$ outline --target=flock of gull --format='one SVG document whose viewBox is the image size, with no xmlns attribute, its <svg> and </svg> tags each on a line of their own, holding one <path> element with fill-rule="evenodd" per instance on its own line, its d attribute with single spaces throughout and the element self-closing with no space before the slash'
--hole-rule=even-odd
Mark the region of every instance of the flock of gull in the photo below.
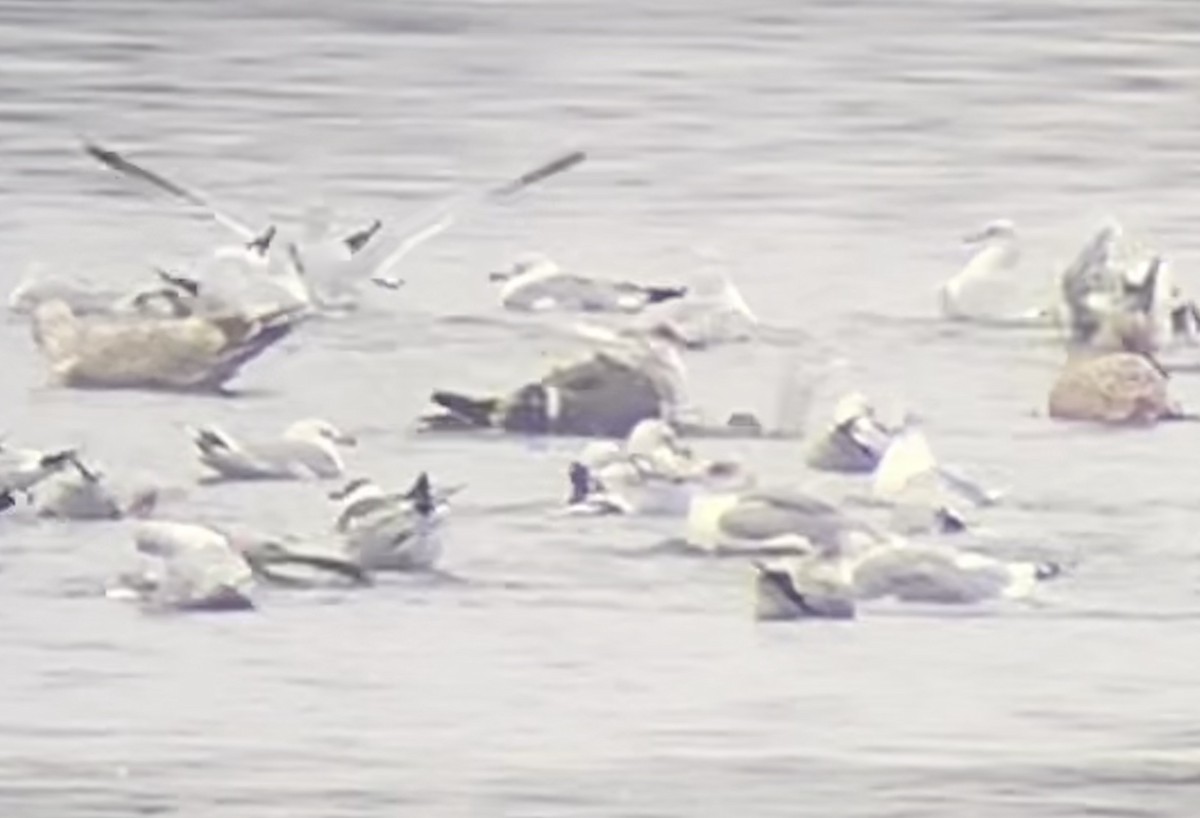
<svg viewBox="0 0 1200 818">
<path fill-rule="evenodd" d="M 759 619 L 852 618 L 870 600 L 956 604 L 1027 598 L 1064 571 L 1056 561 L 1013 561 L 958 545 L 981 512 L 1005 499 L 963 472 L 940 463 L 914 415 L 886 420 L 868 396 L 854 390 L 839 396 L 829 417 L 801 435 L 804 418 L 780 418 L 776 427 L 745 411 L 713 424 L 688 402 L 685 357 L 719 345 L 760 341 L 765 327 L 726 275 L 666 286 L 590 277 L 564 271 L 546 256 L 530 254 L 492 275 L 501 308 L 516 315 L 578 314 L 573 331 L 590 349 L 502 395 L 435 389 L 421 434 L 556 435 L 588 439 L 563 468 L 566 479 L 559 521 L 625 514 L 679 518 L 688 548 L 747 561 L 753 580 L 754 613 Z M 404 286 L 392 272 L 412 249 L 447 229 L 472 208 L 503 201 L 586 160 L 582 152 L 570 152 L 501 185 L 450 201 L 401 224 L 372 223 L 337 233 L 329 210 L 312 207 L 292 236 L 272 225 L 246 225 L 195 191 L 97 144 L 85 141 L 84 152 L 111 170 L 209 215 L 238 238 L 182 272 L 153 268 L 144 286 L 120 293 L 95 282 L 30 275 L 9 294 L 9 310 L 29 317 L 34 341 L 55 383 L 64 388 L 221 392 L 246 367 L 310 321 L 333 317 L 351 321 L 365 292 Z M 47 520 L 129 519 L 139 566 L 108 581 L 105 595 L 159 611 L 253 610 L 270 589 L 368 585 L 379 572 L 437 572 L 444 526 L 460 486 L 435 484 L 425 472 L 398 490 L 348 476 L 342 450 L 355 439 L 327 420 L 299 419 L 274 439 L 244 439 L 212 425 L 188 429 L 194 455 L 213 481 L 325 481 L 338 511 L 321 543 L 192 520 L 160 518 L 161 492 L 151 487 L 123 494 L 77 450 L 43 451 L 0 446 L 0 507 L 11 514 L 23 499 Z M 1106 222 L 1067 266 L 1047 277 L 1046 297 L 1031 304 L 1011 299 L 1020 262 L 1016 226 L 1001 219 L 967 239 L 978 246 L 966 266 L 937 291 L 944 320 L 1042 328 L 1063 340 L 1062 369 L 1046 400 L 1049 419 L 1109 424 L 1145 424 L 1192 417 L 1170 399 L 1161 353 L 1196 337 L 1200 311 L 1179 289 L 1164 258 L 1128 237 L 1117 222 Z M 795 447 L 811 472 L 847 475 L 862 482 L 860 503 L 833 502 L 812 486 L 763 484 L 743 462 L 700 454 L 691 442 L 730 438 L 778 438 Z M 807 395 L 821 384 L 798 384 Z"/>
</svg>

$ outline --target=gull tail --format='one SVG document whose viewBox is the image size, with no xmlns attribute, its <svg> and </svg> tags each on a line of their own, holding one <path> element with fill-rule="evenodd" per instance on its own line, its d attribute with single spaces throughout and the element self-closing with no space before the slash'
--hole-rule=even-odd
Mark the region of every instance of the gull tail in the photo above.
<svg viewBox="0 0 1200 818">
<path fill-rule="evenodd" d="M 195 428 L 189 427 L 187 431 L 202 458 L 208 458 L 216 455 L 227 454 L 238 450 L 240 446 L 230 437 L 214 426 Z"/>
<path fill-rule="evenodd" d="M 650 286 L 642 288 L 647 298 L 649 303 L 654 304 L 684 297 L 687 293 L 687 287 L 665 287 Z"/>
<path fill-rule="evenodd" d="M 489 428 L 495 425 L 495 417 L 501 405 L 500 400 L 493 398 L 475 398 L 457 393 L 441 390 L 433 392 L 431 398 L 432 402 L 442 407 L 457 417 L 468 422 L 472 425 L 482 428 Z"/>
</svg>

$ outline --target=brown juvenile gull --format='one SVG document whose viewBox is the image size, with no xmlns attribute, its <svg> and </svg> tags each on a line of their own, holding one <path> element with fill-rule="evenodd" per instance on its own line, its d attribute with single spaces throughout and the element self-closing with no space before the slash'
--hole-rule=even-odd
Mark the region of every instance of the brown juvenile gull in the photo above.
<svg viewBox="0 0 1200 818">
<path fill-rule="evenodd" d="M 291 307 L 253 316 L 233 313 L 226 315 L 124 319 L 108 318 L 80 319 L 62 300 L 42 304 L 34 311 L 33 338 L 50 365 L 53 380 L 62 385 L 79 388 L 130 388 L 196 391 L 218 391 L 237 374 L 241 367 L 290 333 L 298 321 L 298 311 Z"/>
<path fill-rule="evenodd" d="M 1098 339 L 1092 342 L 1092 346 L 1073 349 L 1064 368 L 1050 391 L 1048 403 L 1049 414 L 1054 419 L 1088 421 L 1112 424 L 1152 424 L 1161 420 L 1179 419 L 1184 416 L 1180 409 L 1168 396 L 1168 375 L 1153 356 L 1148 323 L 1139 316 L 1120 314 L 1109 319 L 1097 333 Z"/>
</svg>

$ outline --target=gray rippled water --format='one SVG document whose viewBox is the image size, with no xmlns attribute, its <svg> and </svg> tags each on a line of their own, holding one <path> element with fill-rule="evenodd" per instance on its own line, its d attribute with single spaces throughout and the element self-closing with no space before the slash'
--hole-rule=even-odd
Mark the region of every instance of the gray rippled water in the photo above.
<svg viewBox="0 0 1200 818">
<path fill-rule="evenodd" d="M 447 533 L 446 567 L 466 582 L 386 582 L 368 592 L 274 595 L 256 616 L 151 617 L 95 597 L 95 588 L 130 552 L 121 525 L 4 522 L 0 572 L 0 812 L 16 816 L 768 815 L 959 816 L 1193 815 L 1200 781 L 1197 683 L 1196 428 L 1114 432 L 1058 427 L 1037 416 L 1060 352 L 1032 334 L 946 327 L 934 321 L 934 286 L 964 262 L 957 236 L 999 215 L 1019 222 L 1032 274 L 1063 260 L 1104 215 L 1115 215 L 1168 250 L 1185 279 L 1200 256 L 1200 8 L 1171 0 L 712 1 L 450 0 L 428 4 L 254 0 L 0 0 L 0 285 L 6 292 L 31 263 L 129 281 L 154 261 L 182 260 L 223 238 L 217 229 L 124 185 L 79 154 L 76 133 L 97 135 L 195 184 L 249 219 L 289 219 L 318 198 L 354 218 L 401 218 L 440 197 L 504 177 L 568 147 L 587 148 L 590 161 L 510 206 L 483 211 L 406 260 L 407 286 L 349 320 L 316 323 L 245 371 L 239 400 L 49 389 L 22 321 L 3 323 L 2 426 L 21 443 L 78 443 L 104 462 L 185 486 L 195 477 L 180 430 L 206 420 L 266 433 L 301 415 L 326 416 L 362 435 L 354 469 L 398 485 L 421 469 L 469 487 Z M 560 501 L 565 453 L 577 443 L 413 438 L 407 431 L 433 386 L 501 387 L 538 371 L 557 345 L 499 320 L 483 273 L 532 248 L 583 271 L 667 280 L 716 263 L 733 270 L 751 304 L 776 326 L 817 336 L 851 362 L 847 377 L 920 408 L 940 453 L 1011 488 L 1011 501 L 987 517 L 1011 550 L 1067 558 L 1074 570 L 1036 606 L 950 611 L 884 606 L 852 624 L 763 627 L 751 622 L 745 566 L 687 558 L 652 546 L 679 531 L 670 521 L 549 520 L 535 503 Z M 175 512 L 300 532 L 327 526 L 330 509 L 311 486 L 193 489 Z M 721 349 L 694 360 L 697 399 L 715 412 L 768 402 L 784 349 Z M 795 444 L 710 443 L 777 479 L 803 476 Z M 1181 399 L 1200 406 L 1200 378 L 1176 380 Z"/>
</svg>

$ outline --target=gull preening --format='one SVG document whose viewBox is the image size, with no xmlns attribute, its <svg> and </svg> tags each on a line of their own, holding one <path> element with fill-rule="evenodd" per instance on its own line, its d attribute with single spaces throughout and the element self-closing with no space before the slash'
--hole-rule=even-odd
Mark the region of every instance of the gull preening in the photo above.
<svg viewBox="0 0 1200 818">
<path fill-rule="evenodd" d="M 1119 346 L 1113 336 L 1113 326 L 1134 321 L 1142 325 L 1142 345 L 1146 351 L 1159 350 L 1178 340 L 1194 341 L 1200 328 L 1200 313 L 1194 301 L 1187 297 L 1175 279 L 1172 267 L 1163 254 L 1130 237 L 1119 222 L 1110 218 L 1093 235 L 1059 277 L 1060 304 L 1058 311 L 1072 345 L 1088 345 L 1103 349 Z"/>
<path fill-rule="evenodd" d="M 277 538 L 231 531 L 200 524 L 170 521 L 150 521 L 137 524 L 134 533 L 135 548 L 139 553 L 159 560 L 157 565 L 119 576 L 108 588 L 107 595 L 112 598 L 136 600 L 154 609 L 170 609 L 184 611 L 235 611 L 255 609 L 254 590 L 259 585 L 290 589 L 359 586 L 370 583 L 370 577 L 360 566 L 336 556 L 301 551 Z"/>
<path fill-rule="evenodd" d="M 64 302 L 55 301 L 41 304 L 34 313 L 33 338 L 50 367 L 52 379 L 63 386 L 82 388 L 132 388 L 186 391 L 219 391 L 246 365 L 291 333 L 296 325 L 296 314 L 290 309 L 254 316 L 235 314 L 205 317 L 126 319 L 76 316 Z"/>
<path fill-rule="evenodd" d="M 262 440 L 241 441 L 212 425 L 188 430 L 201 463 L 223 480 L 327 479 L 342 476 L 346 467 L 337 446 L 353 446 L 356 440 L 327 421 L 311 418 L 298 421 L 288 426 L 279 439 L 270 441 Z"/>
<path fill-rule="evenodd" d="M 131 598 L 155 609 L 171 609 L 183 611 L 243 611 L 255 608 L 253 597 L 254 573 L 244 557 L 234 549 L 228 537 L 216 530 L 196 524 L 164 521 L 150 521 L 137 524 L 134 533 L 135 548 L 140 554 L 156 559 L 158 564 L 136 573 L 123 575 L 108 589 L 108 596 L 115 598 Z"/>
</svg>

